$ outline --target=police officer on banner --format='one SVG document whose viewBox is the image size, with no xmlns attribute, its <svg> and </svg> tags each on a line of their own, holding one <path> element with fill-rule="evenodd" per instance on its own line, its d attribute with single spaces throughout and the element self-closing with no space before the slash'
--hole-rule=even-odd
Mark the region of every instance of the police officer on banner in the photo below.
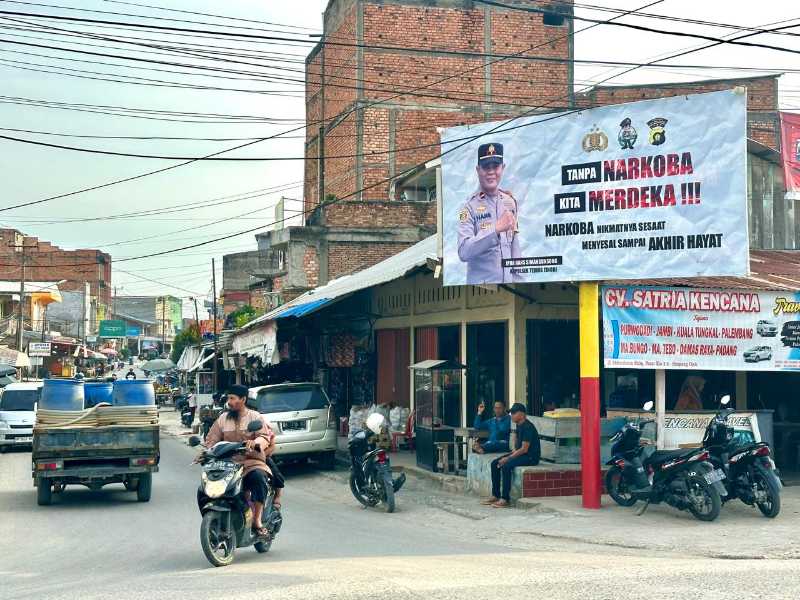
<svg viewBox="0 0 800 600">
<path fill-rule="evenodd" d="M 458 242 L 458 254 L 460 259 L 467 263 L 467 284 L 490 283 L 505 283 L 522 280 L 518 275 L 512 275 L 510 269 L 502 266 L 502 259 L 518 258 L 520 254 L 517 227 L 517 202 L 511 193 L 499 187 L 504 168 L 502 143 L 487 143 L 479 146 L 477 170 L 480 189 L 469 198 L 459 211 Z"/>
</svg>

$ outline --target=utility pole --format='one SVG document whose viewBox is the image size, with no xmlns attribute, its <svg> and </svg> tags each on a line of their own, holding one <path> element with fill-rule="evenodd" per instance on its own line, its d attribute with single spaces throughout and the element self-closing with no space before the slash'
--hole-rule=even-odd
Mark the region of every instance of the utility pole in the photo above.
<svg viewBox="0 0 800 600">
<path fill-rule="evenodd" d="M 198 309 L 197 299 L 198 298 L 194 297 L 192 298 L 194 305 L 196 321 L 196 324 L 198 328 L 198 332 L 200 329 L 199 314 Z"/>
<path fill-rule="evenodd" d="M 21 270 L 20 282 L 19 303 L 17 319 L 17 350 L 22 353 L 23 349 L 23 311 L 24 303 L 25 281 L 25 252 L 24 237 L 20 249 L 20 272 Z"/>
<path fill-rule="evenodd" d="M 160 297 L 161 305 L 161 310 L 162 314 L 161 318 L 162 338 L 162 353 L 166 353 L 166 297 Z"/>
<path fill-rule="evenodd" d="M 213 341 L 214 347 L 213 370 L 213 389 L 215 393 L 218 391 L 218 358 L 217 335 L 217 303 L 216 286 L 215 263 L 215 259 L 212 257 L 212 292 L 213 296 L 212 301 L 212 308 L 213 312 L 212 316 L 213 328 Z"/>
</svg>

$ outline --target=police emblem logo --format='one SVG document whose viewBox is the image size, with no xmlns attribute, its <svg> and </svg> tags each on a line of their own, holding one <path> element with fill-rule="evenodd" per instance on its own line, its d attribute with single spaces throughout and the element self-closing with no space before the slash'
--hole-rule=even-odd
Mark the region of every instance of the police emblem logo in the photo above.
<svg viewBox="0 0 800 600">
<path fill-rule="evenodd" d="M 582 147 L 585 152 L 589 153 L 593 151 L 603 151 L 607 149 L 608 145 L 608 138 L 606 134 L 600 130 L 600 128 L 595 125 L 583 138 L 582 143 Z"/>
<path fill-rule="evenodd" d="M 462 209 L 459 213 L 459 220 L 462 224 L 468 220 L 468 212 L 466 209 Z"/>
<path fill-rule="evenodd" d="M 638 137 L 636 129 L 632 126 L 632 122 L 630 118 L 626 117 L 620 124 L 620 131 L 617 138 L 620 145 L 621 149 L 634 149 L 634 145 Z"/>
<path fill-rule="evenodd" d="M 494 145 L 489 145 L 488 149 L 487 150 L 487 155 L 489 155 L 490 156 L 495 154 L 495 149 Z"/>
<path fill-rule="evenodd" d="M 661 145 L 666 141 L 665 126 L 668 120 L 664 118 L 658 117 L 647 121 L 647 125 L 650 127 L 649 140 L 650 144 L 655 145 Z"/>
</svg>

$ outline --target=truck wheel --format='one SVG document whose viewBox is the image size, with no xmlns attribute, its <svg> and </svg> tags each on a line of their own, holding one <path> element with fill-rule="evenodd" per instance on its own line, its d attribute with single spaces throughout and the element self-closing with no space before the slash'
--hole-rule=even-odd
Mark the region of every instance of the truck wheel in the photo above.
<svg viewBox="0 0 800 600">
<path fill-rule="evenodd" d="M 49 482 L 47 482 L 44 480 L 39 480 L 37 487 L 37 504 L 41 506 L 47 506 L 51 504 L 52 498 L 52 488 Z"/>
<path fill-rule="evenodd" d="M 140 502 L 147 502 L 151 499 L 152 483 L 152 473 L 145 473 L 139 477 L 138 485 L 136 490 L 137 496 L 137 500 Z"/>
</svg>

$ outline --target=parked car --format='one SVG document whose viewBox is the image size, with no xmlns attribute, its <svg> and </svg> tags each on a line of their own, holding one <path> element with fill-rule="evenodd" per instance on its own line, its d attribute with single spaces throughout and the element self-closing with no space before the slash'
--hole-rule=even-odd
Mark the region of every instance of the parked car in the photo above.
<svg viewBox="0 0 800 600">
<path fill-rule="evenodd" d="M 322 386 L 317 383 L 287 383 L 250 388 L 249 393 L 248 405 L 263 414 L 276 436 L 276 449 L 272 456 L 277 460 L 287 460 L 315 458 L 323 468 L 330 469 L 334 468 L 337 443 L 337 422 L 334 408 Z"/>
<path fill-rule="evenodd" d="M 783 324 L 781 332 L 781 340 L 784 346 L 796 348 L 800 348 L 800 321 L 791 321 Z"/>
<path fill-rule="evenodd" d="M 773 337 L 777 335 L 778 331 L 778 327 L 774 322 L 767 320 L 759 320 L 757 323 L 757 334 L 763 337 Z"/>
<path fill-rule="evenodd" d="M 768 346 L 757 346 L 744 352 L 743 357 L 746 362 L 759 362 L 763 360 L 768 361 L 772 359 L 772 349 Z"/>
<path fill-rule="evenodd" d="M 32 443 L 33 429 L 35 421 L 35 413 L 42 386 L 42 382 L 21 382 L 8 384 L 0 393 L 0 450 L 4 450 L 8 447 L 17 446 L 30 446 Z"/>
</svg>

